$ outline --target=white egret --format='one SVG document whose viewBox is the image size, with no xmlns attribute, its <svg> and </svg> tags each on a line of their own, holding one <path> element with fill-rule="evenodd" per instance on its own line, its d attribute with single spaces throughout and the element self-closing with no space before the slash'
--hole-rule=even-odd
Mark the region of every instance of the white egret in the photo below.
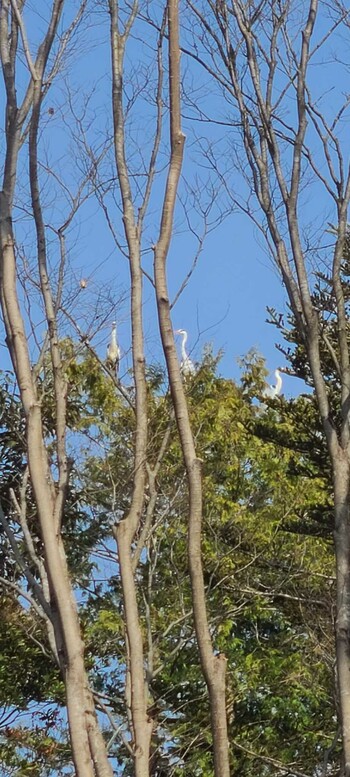
<svg viewBox="0 0 350 777">
<path fill-rule="evenodd" d="M 194 375 L 196 371 L 195 367 L 192 361 L 188 355 L 186 351 L 186 344 L 188 337 L 188 332 L 182 329 L 180 329 L 173 332 L 182 336 L 181 352 L 182 358 L 180 365 L 181 372 L 185 378 Z"/>
<path fill-rule="evenodd" d="M 116 322 L 113 322 L 110 342 L 107 348 L 107 364 L 111 369 L 115 370 L 116 375 L 118 372 L 119 364 L 121 356 L 121 352 L 117 340 L 117 331 Z"/>
<path fill-rule="evenodd" d="M 276 380 L 276 385 L 267 385 L 262 392 L 264 397 L 270 398 L 272 399 L 279 395 L 281 391 L 282 387 L 282 378 L 279 369 L 276 369 L 274 373 Z"/>
</svg>

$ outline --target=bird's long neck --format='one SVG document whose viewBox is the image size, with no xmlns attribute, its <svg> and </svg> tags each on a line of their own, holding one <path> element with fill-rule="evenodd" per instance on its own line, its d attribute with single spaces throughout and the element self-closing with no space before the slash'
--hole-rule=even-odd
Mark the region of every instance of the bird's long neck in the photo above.
<svg viewBox="0 0 350 777">
<path fill-rule="evenodd" d="M 116 326 L 117 325 L 113 325 L 112 329 L 111 338 L 111 344 L 116 346 L 117 344 L 117 336 L 116 331 L 117 333 Z"/>
<path fill-rule="evenodd" d="M 275 371 L 276 383 L 276 394 L 279 394 L 281 390 L 282 386 L 282 379 L 278 370 Z"/>
<path fill-rule="evenodd" d="M 187 359 L 187 355 L 185 346 L 188 338 L 187 332 L 184 331 L 182 337 L 182 343 L 181 350 L 183 359 Z"/>
</svg>

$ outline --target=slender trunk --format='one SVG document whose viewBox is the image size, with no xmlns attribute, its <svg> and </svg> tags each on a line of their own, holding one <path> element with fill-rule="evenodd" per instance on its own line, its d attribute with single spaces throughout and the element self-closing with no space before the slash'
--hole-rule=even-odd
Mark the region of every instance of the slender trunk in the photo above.
<svg viewBox="0 0 350 777">
<path fill-rule="evenodd" d="M 100 728 L 98 723 L 93 696 L 88 686 L 86 686 L 85 692 L 86 700 L 87 729 L 91 755 L 95 770 L 96 777 L 112 777 L 113 771 L 108 759 L 106 751 L 106 745 Z"/>
<path fill-rule="evenodd" d="M 323 30 L 323 37 L 318 35 L 317 14 L 324 24 L 323 4 L 315 0 L 302 4 L 306 19 L 300 18 L 300 28 L 296 27 L 291 4 L 285 3 L 281 13 L 276 13 L 275 4 L 260 6 L 252 17 L 248 4 L 223 1 L 219 3 L 208 2 L 204 7 L 192 2 L 188 3 L 206 39 L 206 49 L 212 56 L 207 60 L 203 54 L 203 65 L 222 87 L 225 79 L 231 104 L 231 88 L 237 103 L 246 159 L 251 172 L 251 185 L 267 221 L 268 233 L 263 219 L 261 226 L 285 284 L 299 335 L 294 341 L 306 346 L 320 415 L 327 440 L 334 482 L 335 524 L 334 534 L 337 589 L 336 649 L 340 709 L 343 743 L 343 765 L 340 774 L 350 776 L 350 523 L 349 512 L 350 368 L 346 295 L 342 274 L 350 198 L 350 172 L 340 132 L 339 117 L 348 106 L 347 101 L 335 115 L 326 118 L 309 76 L 312 59 L 329 42 L 334 31 L 349 23 L 341 11 L 334 27 L 333 22 Z M 326 344 L 330 312 L 326 300 L 322 311 L 322 297 L 314 304 L 315 276 L 309 260 L 316 245 L 302 234 L 305 223 L 300 194 L 305 192 L 305 169 L 315 174 L 314 181 L 321 183 L 320 196 L 330 196 L 331 209 L 336 208 L 338 220 L 331 276 L 335 330 L 329 329 L 330 339 Z M 284 57 L 295 93 L 294 115 L 286 133 L 280 131 L 281 117 L 287 108 L 290 118 L 291 92 L 279 83 L 279 66 Z M 338 423 L 333 417 L 334 393 L 327 380 L 334 369 L 342 391 L 337 412 L 341 418 L 341 430 L 337 433 Z M 248 197 L 243 209 L 257 223 L 257 214 Z M 323 363 L 324 344 L 333 364 Z M 290 140 L 290 154 L 284 153 Z M 337 328 L 337 342 L 332 340 Z M 311 43 L 315 31 L 316 42 Z M 286 222 L 280 214 L 284 211 Z"/>
<path fill-rule="evenodd" d="M 5 0 L 0 5 L 0 53 L 6 96 L 6 147 L 2 189 L 0 193 L 0 297 L 9 350 L 16 375 L 26 420 L 26 432 L 28 468 L 36 506 L 39 530 L 43 544 L 48 607 L 56 644 L 54 652 L 58 659 L 65 684 L 69 727 L 73 759 L 77 777 L 112 777 L 112 772 L 100 732 L 96 734 L 94 704 L 84 663 L 84 646 L 81 638 L 78 612 L 59 528 L 65 504 L 68 475 L 65 444 L 66 423 L 65 419 L 66 405 L 65 384 L 60 358 L 55 312 L 46 263 L 45 228 L 41 209 L 37 154 L 38 132 L 44 75 L 63 9 L 64 0 L 54 0 L 48 4 L 49 18 L 47 30 L 37 51 L 34 62 L 31 57 L 22 12 L 24 3 L 17 4 Z M 17 292 L 17 274 L 12 214 L 19 151 L 24 139 L 21 135 L 24 123 L 31 109 L 32 113 L 29 123 L 29 166 L 32 204 L 37 236 L 38 260 L 42 290 L 49 331 L 56 403 L 56 438 L 58 457 L 59 483 L 55 486 L 49 467 L 42 421 L 41 408 L 31 367 L 24 323 Z M 25 57 L 21 54 L 21 64 L 26 61 L 29 78 L 28 86 L 20 108 L 17 104 L 16 69 L 18 35 L 20 29 Z M 74 30 L 76 24 L 71 24 L 66 43 Z"/>
<path fill-rule="evenodd" d="M 58 614 L 58 624 L 56 620 L 56 645 L 64 644 L 64 656 L 60 655 L 62 669 L 66 690 L 67 710 L 73 758 L 77 777 L 95 777 L 90 751 L 87 728 L 86 705 L 85 701 L 88 682 L 84 662 L 84 647 L 81 639 L 78 615 L 70 580 L 63 546 L 55 531 L 54 516 L 54 506 L 52 501 L 50 487 L 47 481 L 47 463 L 41 435 L 41 426 L 40 409 L 36 404 L 31 406 L 27 426 L 28 464 L 38 513 L 44 550 L 46 566 L 49 582 L 51 599 Z M 113 775 L 111 769 L 108 774 Z"/>
<path fill-rule="evenodd" d="M 171 155 L 163 206 L 159 238 L 154 250 L 154 266 L 157 307 L 162 343 L 167 365 L 170 387 L 178 430 L 187 474 L 189 494 L 188 555 L 192 594 L 194 623 L 202 670 L 208 689 L 210 701 L 215 773 L 216 777 L 230 777 L 225 691 L 226 659 L 224 655 L 215 655 L 213 648 L 208 620 L 201 551 L 202 501 L 202 486 L 201 463 L 197 456 L 185 392 L 176 351 L 172 326 L 166 274 L 166 264 L 172 233 L 177 192 L 182 167 L 184 142 L 181 125 L 180 73 L 179 16 L 178 0 L 168 0 L 169 57 L 170 125 Z"/>
<path fill-rule="evenodd" d="M 144 660 L 143 641 L 139 618 L 135 583 L 133 571 L 129 536 L 127 522 L 121 522 L 116 531 L 118 546 L 120 569 L 127 636 L 129 648 L 130 680 L 130 698 L 133 734 L 135 777 L 148 777 L 151 741 L 153 725 L 147 714 L 147 690 L 144 672 Z"/>
<path fill-rule="evenodd" d="M 335 628 L 337 672 L 338 677 L 339 701 L 342 731 L 343 749 L 343 772 L 342 777 L 350 777 L 350 531 L 349 498 L 350 468 L 346 454 L 343 454 L 343 458 L 335 464 L 334 471 L 335 528 L 334 535 L 336 562 L 337 612 Z"/>
<path fill-rule="evenodd" d="M 221 775 L 224 777 L 229 777 L 230 773 L 229 758 L 229 745 L 227 724 L 226 703 L 226 674 L 227 660 L 225 654 L 213 655 L 210 682 L 208 682 L 209 692 L 211 720 L 211 727 L 213 735 L 214 771 L 216 776 Z"/>
<path fill-rule="evenodd" d="M 132 558 L 132 545 L 142 517 L 145 495 L 148 427 L 143 324 L 143 294 L 140 244 L 142 232 L 136 222 L 131 186 L 126 158 L 123 101 L 123 64 L 126 41 L 134 20 L 137 7 L 135 2 L 123 34 L 119 30 L 118 2 L 109 0 L 112 71 L 112 96 L 115 160 L 121 195 L 125 235 L 128 247 L 131 284 L 131 319 L 133 368 L 135 387 L 135 414 L 136 418 L 134 452 L 134 470 L 132 500 L 128 514 L 114 529 L 114 535 L 117 542 L 123 598 L 129 666 L 125 689 L 126 698 L 130 697 L 135 777 L 148 777 L 151 738 L 153 725 L 147 713 L 148 692 L 145 674 L 143 640 L 138 608 L 137 591 Z"/>
<path fill-rule="evenodd" d="M 174 342 L 167 291 L 164 265 L 155 249 L 156 287 L 159 322 L 164 351 L 166 356 L 170 385 L 178 428 L 187 474 L 189 493 L 188 556 L 192 595 L 194 623 L 201 665 L 203 673 L 208 689 L 210 703 L 215 775 L 217 777 L 229 777 L 230 773 L 226 705 L 226 658 L 223 654 L 215 655 L 212 644 L 208 620 L 201 550 L 202 502 L 202 488 L 201 463 L 197 457 L 190 419 Z"/>
<path fill-rule="evenodd" d="M 84 664 L 84 647 L 81 639 L 78 613 L 69 575 L 64 548 L 54 522 L 55 506 L 55 495 L 51 480 L 43 438 L 41 411 L 33 383 L 22 317 L 17 298 L 14 246 L 9 204 L 3 192 L 0 199 L 0 246 L 1 268 L 0 276 L 1 298 L 7 329 L 7 337 L 17 377 L 26 418 L 28 466 L 37 510 L 44 551 L 45 563 L 49 584 L 51 606 L 58 616 L 53 618 L 56 643 L 66 690 L 67 710 L 73 758 L 77 777 L 112 777 L 112 772 L 105 750 L 103 771 L 93 767 L 88 735 L 88 725 L 87 694 L 90 698 L 90 707 L 94 708 Z"/>
</svg>

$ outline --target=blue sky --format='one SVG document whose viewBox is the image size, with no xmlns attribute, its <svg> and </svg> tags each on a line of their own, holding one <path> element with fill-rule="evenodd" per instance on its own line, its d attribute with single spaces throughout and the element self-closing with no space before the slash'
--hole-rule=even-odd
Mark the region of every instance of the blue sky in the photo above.
<svg viewBox="0 0 350 777">
<path fill-rule="evenodd" d="M 189 348 L 199 361 L 203 345 L 210 341 L 215 351 L 224 350 L 220 369 L 225 376 L 239 377 L 236 359 L 254 346 L 264 355 L 270 372 L 281 365 L 281 354 L 275 350 L 276 330 L 266 323 L 266 305 L 286 311 L 286 299 L 280 281 L 252 222 L 237 210 L 225 217 L 207 237 L 194 273 L 173 311 L 174 328 L 186 328 L 189 333 Z M 62 76 L 52 88 L 45 104 L 41 142 L 42 159 L 75 191 L 84 169 L 75 146 L 77 134 L 71 112 L 67 108 L 67 83 L 70 89 L 75 113 L 82 117 L 85 97 L 89 97 L 83 119 L 89 143 L 100 150 L 106 136 L 111 135 L 109 17 L 100 10 L 90 14 L 88 25 L 80 30 L 77 47 L 72 52 Z M 128 264 L 114 245 L 96 200 L 92 197 L 81 208 L 67 237 L 70 310 L 83 330 L 92 325 L 97 309 L 104 323 L 96 340 L 96 348 L 104 355 L 112 319 L 117 318 L 125 368 L 130 366 L 130 329 L 128 303 Z M 234 141 L 234 135 L 223 126 L 197 125 L 191 99 L 205 106 L 208 113 L 224 123 L 228 117 L 231 107 L 222 102 L 205 75 L 183 55 L 182 64 L 185 91 L 183 128 L 186 134 L 183 174 L 192 187 L 203 188 L 202 206 L 207 203 L 206 186 L 218 185 L 198 149 L 198 141 L 223 148 L 225 143 Z M 148 94 L 144 97 L 141 87 L 128 121 L 130 159 L 135 172 L 142 161 L 139 147 L 147 160 L 154 127 L 154 111 L 147 99 L 154 94 L 154 37 L 151 31 L 145 42 L 141 42 L 145 28 L 141 24 L 129 41 L 126 58 L 126 99 L 131 93 L 135 76 Z M 174 235 L 168 261 L 169 288 L 172 295 L 176 292 L 192 263 L 197 246 L 187 228 L 185 217 L 186 206 L 179 204 L 176 213 Z M 145 235 L 144 267 L 151 273 L 152 263 L 151 243 L 156 241 L 167 160 L 167 120 L 165 111 L 164 140 L 159 159 L 160 173 L 156 183 Z M 147 355 L 150 360 L 162 360 L 156 321 L 153 290 L 146 279 L 144 313 Z M 65 220 L 68 206 L 61 190 L 43 170 L 42 178 L 47 204 L 45 220 L 57 227 Z M 311 191 L 305 209 L 309 222 L 316 218 L 325 224 L 330 215 L 329 206 Z M 339 90 L 334 91 L 334 67 L 322 68 L 322 88 L 327 94 L 327 104 L 333 109 L 339 102 Z M 42 22 L 41 17 L 29 6 L 27 20 L 32 49 Z M 28 257 L 36 260 L 31 250 L 32 226 L 28 219 L 18 227 Z M 228 202 L 219 189 L 209 218 L 215 221 Z M 122 235 L 121 217 L 115 204 L 110 198 L 109 205 L 115 229 Z M 284 388 L 287 395 L 300 391 L 300 382 L 285 377 Z M 239 175 L 227 166 L 228 181 L 240 193 Z M 111 153 L 103 163 L 105 176 L 115 177 Z M 62 28 L 66 26 L 76 6 L 73 0 L 67 3 Z M 57 243 L 49 231 L 53 270 L 57 259 Z M 196 228 L 202 227 L 191 206 L 187 214 Z M 23 152 L 20 179 L 26 184 L 26 160 Z M 87 277 L 87 290 L 79 294 L 79 280 Z M 315 84 L 319 79 L 320 61 L 315 67 Z M 185 197 L 183 183 L 180 188 L 180 199 Z M 40 317 L 38 313 L 37 331 L 40 338 Z"/>
<path fill-rule="evenodd" d="M 271 373 L 281 362 L 281 355 L 275 348 L 277 331 L 266 323 L 266 305 L 286 311 L 286 298 L 278 276 L 252 223 L 237 211 L 219 221 L 222 191 L 219 187 L 210 217 L 221 222 L 208 235 L 192 278 L 173 310 L 174 328 L 185 328 L 189 334 L 189 347 L 193 358 L 199 360 L 205 342 L 211 342 L 215 351 L 224 350 L 219 370 L 227 377 L 239 378 L 238 358 L 254 347 L 264 355 Z M 74 110 L 82 117 L 85 95 L 90 97 L 83 120 L 89 144 L 100 150 L 111 131 L 111 95 L 108 17 L 101 12 L 91 16 L 91 25 L 81 34 L 82 52 L 77 47 L 66 69 L 49 94 L 44 110 L 40 157 L 75 191 L 84 169 L 84 163 L 77 153 L 72 133 L 77 136 L 72 115 L 67 106 L 67 82 L 70 86 Z M 130 332 L 127 261 L 114 244 L 96 199 L 92 196 L 82 207 L 67 235 L 68 265 L 66 303 L 83 332 L 91 327 L 99 330 L 94 342 L 100 354 L 104 356 L 113 318 L 118 322 L 120 343 L 124 353 L 121 372 L 130 367 Z M 196 142 L 200 136 L 220 148 L 228 139 L 229 133 L 223 126 L 199 128 L 185 100 L 184 109 L 184 130 L 187 136 L 183 170 L 186 181 L 203 189 L 202 206 L 208 197 L 209 184 L 217 185 L 200 156 Z M 185 214 L 196 228 L 202 227 L 190 202 L 177 206 L 174 235 L 168 261 L 169 287 L 173 297 L 192 264 L 197 244 L 187 230 Z M 154 113 L 140 90 L 128 128 L 133 144 L 131 162 L 135 171 L 142 162 L 139 150 L 149 155 Z M 160 171 L 151 205 L 145 238 L 144 266 L 150 273 L 152 265 L 152 242 L 156 241 L 166 166 L 167 127 L 165 118 L 165 144 L 162 148 L 159 163 Z M 145 91 L 152 93 L 152 34 L 143 46 L 140 42 L 138 29 L 130 42 L 126 62 L 128 73 L 136 72 L 141 62 L 140 81 L 145 80 Z M 206 78 L 183 57 L 182 66 L 186 84 L 192 83 L 192 94 L 201 99 L 218 119 L 226 121 L 228 108 L 219 104 L 218 95 L 211 93 Z M 144 312 L 147 357 L 151 361 L 162 360 L 152 285 L 145 279 Z M 66 218 L 67 202 L 60 186 L 42 170 L 42 181 L 46 198 L 45 222 L 58 227 Z M 36 256 L 31 247 L 33 232 L 31 218 L 23 220 L 26 198 L 21 189 L 27 184 L 25 149 L 21 157 L 20 180 L 21 208 L 17 211 L 19 240 L 23 245 L 30 272 Z M 319 230 L 331 217 L 330 206 L 312 189 L 310 195 L 304 197 L 305 222 L 314 222 Z M 334 92 L 335 74 L 333 67 L 323 65 L 321 80 L 319 64 L 315 68 L 313 79 L 328 96 L 329 110 L 336 108 L 341 90 Z M 287 397 L 305 389 L 298 381 L 284 377 L 284 390 Z M 122 235 L 122 223 L 117 207 L 109 194 L 108 202 L 115 227 Z M 53 276 L 57 259 L 57 241 L 48 228 Z M 38 305 L 35 301 L 32 310 L 35 318 L 37 337 L 42 338 L 43 324 Z M 110 154 L 103 162 L 103 173 L 110 178 L 115 176 Z M 30 39 L 38 32 L 37 15 L 28 16 Z M 230 170 L 230 181 L 240 190 L 239 177 Z M 4 346 L 1 348 L 2 366 L 8 367 Z M 87 279 L 87 289 L 80 290 L 80 279 Z M 72 0 L 67 3 L 68 14 L 75 7 Z M 184 202 L 185 189 L 182 183 L 179 195 Z M 347 137 L 348 125 L 344 120 L 343 133 Z M 63 315 L 61 322 L 64 330 L 68 323 Z"/>
<path fill-rule="evenodd" d="M 224 376 L 239 377 L 237 358 L 255 346 L 265 357 L 271 374 L 276 366 L 283 366 L 281 354 L 274 348 L 278 332 L 266 322 L 266 305 L 271 306 L 282 312 L 286 312 L 286 297 L 276 271 L 256 228 L 248 218 L 235 209 L 206 237 L 200 258 L 190 281 L 173 310 L 174 328 L 186 328 L 189 333 L 188 346 L 199 361 L 204 342 L 211 342 L 215 351 L 224 350 L 220 368 Z M 186 137 L 183 178 L 193 187 L 204 191 L 199 204 L 206 207 L 210 185 L 217 194 L 209 217 L 215 221 L 227 206 L 227 198 L 198 148 L 215 146 L 219 153 L 234 145 L 236 134 L 222 125 L 198 124 L 195 107 L 190 103 L 197 101 L 219 122 L 226 122 L 234 109 L 222 101 L 205 74 L 183 55 L 182 68 L 184 89 L 183 126 Z M 94 201 L 89 201 L 79 217 L 79 243 L 72 248 L 72 259 L 76 274 L 89 272 L 89 290 L 99 283 L 107 283 L 118 297 L 128 290 L 127 262 L 115 248 Z M 126 98 L 130 96 L 135 75 L 147 93 L 145 99 L 141 89 L 129 117 L 127 127 L 130 162 L 137 174 L 143 161 L 139 152 L 140 146 L 145 158 L 149 155 L 154 126 L 154 112 L 147 98 L 154 93 L 154 63 L 152 30 L 145 41 L 145 26 L 136 26 L 127 47 L 125 88 Z M 98 139 L 106 127 L 111 128 L 108 19 L 101 14 L 91 17 L 95 25 L 87 30 L 84 56 L 77 59 L 78 66 L 70 81 L 87 93 L 93 91 L 91 102 L 94 122 L 91 135 Z M 176 213 L 174 233 L 168 261 L 169 294 L 175 294 L 191 265 L 197 245 L 187 228 L 185 213 L 196 228 L 201 229 L 201 223 L 191 206 L 183 205 L 186 187 L 181 183 Z M 332 207 L 316 183 L 311 180 L 309 188 L 302 192 L 302 223 L 307 235 L 318 241 L 317 235 L 334 215 Z M 143 266 L 151 273 L 153 256 L 151 246 L 157 238 L 167 159 L 167 117 L 164 113 L 164 141 L 159 158 L 160 173 L 156 182 L 145 233 Z M 317 97 L 331 114 L 339 108 L 343 90 L 333 89 L 341 67 L 334 59 L 326 63 L 320 53 L 311 70 L 311 81 Z M 156 321 L 153 290 L 146 279 L 144 315 L 147 354 L 150 360 L 162 360 Z M 130 332 L 128 304 L 126 300 L 115 311 L 99 334 L 98 343 L 102 353 L 109 333 L 110 319 L 117 317 L 126 366 L 130 365 Z M 228 156 L 226 167 L 228 184 L 241 196 L 246 191 Z M 304 389 L 299 381 L 284 377 L 284 390 L 288 397 Z M 65 98 L 57 89 L 56 95 L 59 123 Z M 121 230 L 121 220 L 116 207 L 112 206 L 111 213 L 117 230 Z M 294 101 L 288 100 L 286 110 L 289 122 L 294 122 Z M 323 35 L 325 22 L 321 18 L 315 40 Z M 348 126 L 344 116 L 342 131 L 345 138 Z M 338 56 L 342 50 L 341 42 L 337 40 Z"/>
<path fill-rule="evenodd" d="M 190 281 L 173 310 L 174 328 L 186 328 L 189 333 L 188 347 L 199 361 L 204 343 L 211 342 L 215 351 L 224 351 L 219 370 L 226 376 L 238 378 L 239 370 L 236 359 L 255 346 L 266 358 L 268 368 L 272 371 L 281 364 L 281 356 L 273 347 L 278 333 L 265 322 L 267 304 L 283 311 L 285 307 L 285 298 L 276 272 L 251 222 L 239 212 L 227 216 L 206 237 L 200 258 Z M 73 311 L 82 329 L 87 325 L 101 286 L 106 286 L 111 297 L 124 299 L 109 315 L 96 340 L 96 345 L 102 356 L 108 339 L 111 320 L 117 319 L 121 346 L 125 354 L 124 368 L 130 365 L 130 327 L 127 297 L 128 289 L 128 273 L 127 262 L 114 245 L 96 201 L 93 197 L 81 209 L 68 236 L 67 242 L 71 274 L 70 287 L 78 286 L 80 277 L 88 278 L 87 289 L 78 296 Z M 81 111 L 85 95 L 89 95 L 89 105 L 85 119 L 86 125 L 92 120 L 86 136 L 92 145 L 100 146 L 103 133 L 111 131 L 108 19 L 100 14 L 92 17 L 93 25 L 83 33 L 83 55 L 75 53 L 71 72 L 66 74 L 73 92 L 75 109 Z M 51 90 L 46 105 L 54 110 L 54 116 L 44 115 L 43 150 L 50 163 L 74 189 L 81 170 L 80 163 L 70 169 L 64 153 L 76 154 L 71 148 L 70 127 L 74 129 L 66 108 L 66 87 L 59 81 Z M 173 297 L 191 266 L 197 245 L 188 231 L 183 208 L 179 202 L 176 213 L 174 235 L 168 261 L 169 288 Z M 196 123 L 185 118 L 183 124 L 186 138 L 183 174 L 192 187 L 214 181 L 211 172 L 206 169 L 195 142 L 199 135 Z M 156 184 L 146 231 L 144 265 L 151 273 L 153 255 L 150 247 L 157 237 L 167 149 L 162 147 L 159 166 L 164 168 Z M 145 157 L 149 152 L 154 123 L 154 113 L 140 95 L 128 127 L 133 144 L 145 142 Z M 145 279 L 144 313 L 146 345 L 149 360 L 162 360 L 156 321 L 153 289 Z M 152 49 L 141 45 L 136 30 L 134 39 L 130 39 L 126 60 L 126 71 L 146 66 L 153 57 Z M 51 195 L 51 181 L 48 190 L 47 220 L 57 226 L 64 221 L 67 208 L 57 187 Z M 206 80 L 197 71 L 189 77 L 196 80 L 194 91 L 201 95 L 206 91 Z M 221 144 L 223 129 L 206 127 L 210 140 Z M 221 195 L 218 191 L 217 204 L 213 204 L 210 219 L 215 222 L 222 207 Z M 116 208 L 111 207 L 111 214 L 117 230 L 121 231 L 121 220 Z M 297 392 L 299 383 L 286 378 L 286 391 Z M 191 208 L 189 214 L 192 225 L 201 230 L 201 223 Z M 190 66 L 183 57 L 182 66 L 187 80 Z M 165 115 L 164 138 L 166 146 L 168 129 Z M 208 103 L 214 108 L 217 97 L 213 94 Z M 183 185 L 180 189 L 181 200 L 185 197 Z M 203 207 L 207 205 L 207 197 L 203 196 Z M 57 256 L 57 245 L 53 244 L 53 251 Z M 185 117 L 190 113 L 185 105 Z"/>
</svg>

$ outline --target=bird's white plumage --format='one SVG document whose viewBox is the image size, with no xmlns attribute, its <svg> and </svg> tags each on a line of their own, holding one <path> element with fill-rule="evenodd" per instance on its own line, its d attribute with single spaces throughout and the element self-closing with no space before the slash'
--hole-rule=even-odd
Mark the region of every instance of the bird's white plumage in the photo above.
<svg viewBox="0 0 350 777">
<path fill-rule="evenodd" d="M 121 356 L 121 352 L 117 340 L 117 331 L 116 322 L 113 322 L 112 327 L 111 338 L 107 348 L 107 362 L 116 372 L 118 371 L 119 363 Z"/>
<path fill-rule="evenodd" d="M 263 392 L 263 396 L 272 399 L 279 395 L 281 391 L 282 387 L 282 378 L 279 370 L 277 368 L 274 373 L 276 380 L 276 384 L 267 386 L 266 387 Z"/>
<path fill-rule="evenodd" d="M 182 336 L 181 353 L 182 357 L 181 361 L 180 366 L 181 371 L 184 377 L 189 377 L 195 374 L 196 371 L 195 366 L 186 351 L 186 343 L 188 338 L 188 334 L 186 330 L 181 329 L 175 330 L 175 334 L 178 334 Z"/>
</svg>

